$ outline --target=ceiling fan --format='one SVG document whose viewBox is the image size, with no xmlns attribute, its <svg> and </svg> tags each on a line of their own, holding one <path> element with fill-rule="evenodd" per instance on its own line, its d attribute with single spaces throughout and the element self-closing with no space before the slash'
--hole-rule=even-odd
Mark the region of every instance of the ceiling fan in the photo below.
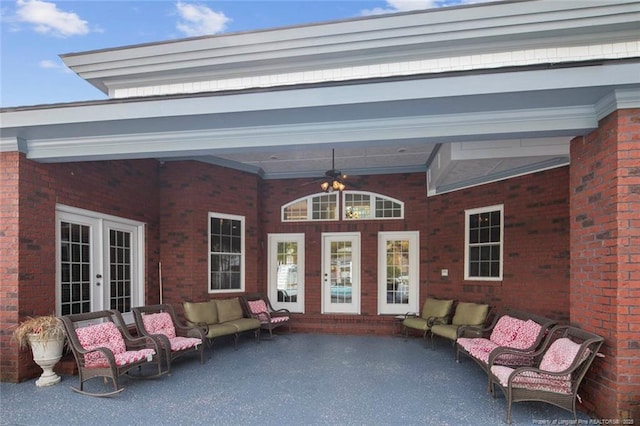
<svg viewBox="0 0 640 426">
<path fill-rule="evenodd" d="M 345 181 L 348 176 L 340 171 L 335 169 L 335 149 L 332 149 L 332 168 L 325 172 L 325 177 L 321 181 L 320 188 L 325 192 L 330 193 L 334 191 L 343 191 L 346 187 Z"/>
</svg>

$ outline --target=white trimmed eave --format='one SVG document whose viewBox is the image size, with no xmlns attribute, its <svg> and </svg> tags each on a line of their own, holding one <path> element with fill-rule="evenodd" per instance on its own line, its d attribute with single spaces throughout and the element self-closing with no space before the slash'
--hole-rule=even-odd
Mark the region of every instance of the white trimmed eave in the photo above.
<svg viewBox="0 0 640 426">
<path fill-rule="evenodd" d="M 341 159 L 351 174 L 366 174 L 428 171 L 428 152 L 441 144 L 451 143 L 565 138 L 565 148 L 549 152 L 540 147 L 530 163 L 514 166 L 517 170 L 465 177 L 462 182 L 472 184 L 530 170 L 531 165 L 548 167 L 566 164 L 568 140 L 596 128 L 599 119 L 620 107 L 640 107 L 640 70 L 638 62 L 624 61 L 558 69 L 551 68 L 482 74 L 455 74 L 434 78 L 402 80 L 379 80 L 363 84 L 303 87 L 272 91 L 248 91 L 206 96 L 161 98 L 74 104 L 37 108 L 16 108 L 3 110 L 0 126 L 0 150 L 19 150 L 33 160 L 41 162 L 94 161 L 117 159 L 152 158 L 162 160 L 193 159 L 258 174 L 268 179 L 277 178 L 320 176 L 329 165 L 328 161 L 315 161 L 312 154 L 301 155 L 308 165 L 295 157 L 289 160 L 301 168 L 292 171 L 281 158 L 269 162 L 271 156 L 280 157 L 283 152 L 340 149 Z M 438 176 L 442 189 L 429 189 L 433 194 L 458 185 Z M 395 146 L 407 151 L 402 155 L 389 149 Z M 362 163 L 363 153 L 377 157 Z M 536 153 L 524 150 L 519 155 L 528 156 Z M 390 155 L 382 164 L 380 155 Z M 419 156 L 410 148 L 422 149 Z"/>
<path fill-rule="evenodd" d="M 413 59 L 429 59 L 481 52 L 494 52 L 541 47 L 609 42 L 637 37 L 640 18 L 640 1 L 606 1 L 576 0 L 570 1 L 537 0 L 533 1 L 502 2 L 470 6 L 444 8 L 277 29 L 203 37 L 73 54 L 62 55 L 63 60 L 72 70 L 110 96 L 119 89 L 203 80 L 273 75 L 286 72 L 318 70 L 366 64 L 381 64 Z"/>
</svg>

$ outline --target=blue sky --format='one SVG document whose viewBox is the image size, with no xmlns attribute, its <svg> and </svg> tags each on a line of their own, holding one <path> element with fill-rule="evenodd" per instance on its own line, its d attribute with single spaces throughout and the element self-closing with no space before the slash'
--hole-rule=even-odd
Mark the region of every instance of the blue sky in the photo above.
<svg viewBox="0 0 640 426">
<path fill-rule="evenodd" d="M 266 0 L 262 1 L 242 0 L 211 0 L 205 1 L 171 0 L 95 0 L 73 1 L 49 0 L 0 0 L 0 107 L 9 107 L 103 99 L 107 99 L 104 94 L 66 68 L 58 55 L 67 53 L 78 52 L 151 42 L 160 42 L 186 37 L 263 29 L 410 10 L 480 2 L 486 0 L 397 0 L 379 1 L 357 0 Z"/>
</svg>

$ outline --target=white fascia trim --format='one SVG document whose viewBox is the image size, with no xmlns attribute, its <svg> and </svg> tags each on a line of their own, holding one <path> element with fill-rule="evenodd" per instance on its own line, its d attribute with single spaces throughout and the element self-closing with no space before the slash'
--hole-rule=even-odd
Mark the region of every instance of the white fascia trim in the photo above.
<svg viewBox="0 0 640 426">
<path fill-rule="evenodd" d="M 18 152 L 27 153 L 28 148 L 27 143 L 25 140 L 19 137 L 2 137 L 0 140 L 0 152 Z"/>
<path fill-rule="evenodd" d="M 627 109 L 640 108 L 640 88 L 622 88 L 620 89 L 616 89 L 598 101 L 595 106 L 596 116 L 598 120 L 600 120 L 618 109 Z M 640 74 L 640 69 L 638 71 Z"/>
<path fill-rule="evenodd" d="M 82 105 L 66 105 L 49 108 L 20 109 L 16 110 L 8 109 L 2 112 L 1 129 L 26 126 L 83 123 L 95 123 L 105 121 L 165 117 L 180 117 L 196 115 L 274 110 L 323 106 L 348 105 L 373 102 L 397 101 L 525 92 L 640 84 L 640 63 L 618 63 L 586 67 L 518 71 L 467 76 L 451 75 L 433 78 L 388 81 L 321 87 L 307 87 L 261 92 L 239 93 L 230 92 L 222 97 L 202 96 L 191 97 L 187 96 L 176 99 L 147 99 L 139 101 L 106 101 L 100 104 Z"/>
<path fill-rule="evenodd" d="M 259 31 L 220 35 L 62 55 L 64 63 L 84 78 L 102 87 L 137 74 L 148 77 L 172 71 L 176 76 L 211 66 L 213 73 L 222 68 L 231 75 L 246 74 L 247 66 L 253 70 L 251 75 L 264 74 L 264 64 L 279 63 L 283 70 L 295 65 L 314 63 L 311 69 L 318 69 L 317 57 L 325 55 L 323 68 L 362 60 L 362 58 L 386 56 L 392 58 L 403 48 L 412 51 L 428 49 L 434 45 L 443 45 L 447 51 L 495 51 L 496 44 L 511 40 L 514 45 L 537 46 L 568 33 L 583 40 L 608 37 L 622 25 L 628 27 L 639 20 L 638 1 L 614 2 L 575 0 L 570 2 L 553 0 L 539 0 L 528 2 L 504 2 L 468 7 L 435 8 L 421 11 Z"/>
<path fill-rule="evenodd" d="M 28 141 L 28 158 L 43 161 L 64 161 L 74 159 L 100 158 L 105 159 L 154 157 L 159 158 L 179 154 L 183 156 L 212 154 L 208 151 L 233 147 L 257 147 L 373 141 L 395 139 L 441 139 L 490 135 L 499 135 L 504 133 L 555 132 L 570 129 L 592 129 L 598 126 L 592 106 L 580 106 L 571 108 L 554 108 L 531 110 L 503 111 L 475 114 L 459 114 L 334 122 L 195 131 L 116 135 L 58 139 L 44 139 Z"/>
</svg>

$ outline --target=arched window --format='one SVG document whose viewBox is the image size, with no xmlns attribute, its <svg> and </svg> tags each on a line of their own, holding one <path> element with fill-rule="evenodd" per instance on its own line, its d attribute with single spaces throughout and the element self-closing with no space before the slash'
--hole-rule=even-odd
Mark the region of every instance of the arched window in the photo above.
<svg viewBox="0 0 640 426">
<path fill-rule="evenodd" d="M 319 193 L 297 199 L 283 206 L 281 210 L 281 218 L 283 222 L 308 221 L 366 220 L 379 219 L 404 219 L 404 203 L 396 199 L 379 194 L 361 191 L 343 191 L 341 201 L 338 197 L 338 193 Z M 343 207 L 341 217 L 338 213 L 340 200 Z"/>
<path fill-rule="evenodd" d="M 348 220 L 394 219 L 400 219 L 404 218 L 404 203 L 396 199 L 370 192 L 356 191 L 345 191 L 343 194 L 343 219 Z"/>
<path fill-rule="evenodd" d="M 283 206 L 281 212 L 282 222 L 300 221 L 321 221 L 338 220 L 338 198 L 336 193 L 327 194 L 325 193 L 320 193 L 297 199 Z"/>
</svg>

